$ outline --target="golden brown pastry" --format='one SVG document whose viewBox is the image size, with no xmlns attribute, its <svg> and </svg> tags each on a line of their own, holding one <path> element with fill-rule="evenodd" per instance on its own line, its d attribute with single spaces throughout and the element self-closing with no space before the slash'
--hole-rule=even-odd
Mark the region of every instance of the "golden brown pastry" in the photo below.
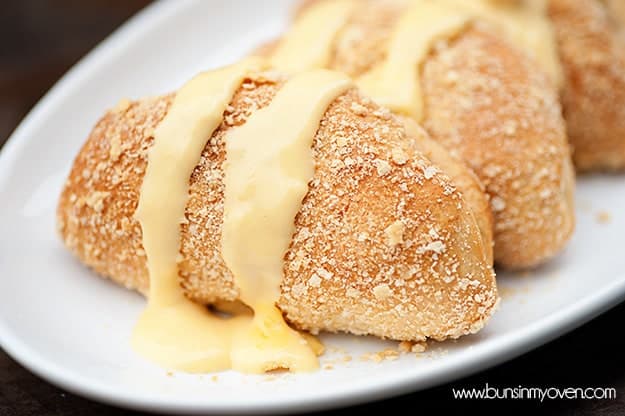
<svg viewBox="0 0 625 416">
<path fill-rule="evenodd" d="M 625 4 L 620 0 L 602 0 L 607 7 L 608 8 L 608 12 L 611 16 L 614 19 L 622 25 L 624 25 L 625 23 Z"/>
<path fill-rule="evenodd" d="M 452 156 L 442 145 L 431 139 L 425 130 L 412 120 L 407 118 L 401 118 L 404 123 L 409 140 L 416 148 L 420 152 L 436 165 L 440 166 L 443 171 L 449 176 L 462 195 L 468 206 L 473 213 L 479 227 L 485 247 L 488 263 L 493 265 L 493 217 L 488 196 L 485 192 L 484 186 L 476 175 L 466 164 Z"/>
<path fill-rule="evenodd" d="M 536 266 L 559 253 L 570 239 L 574 229 L 574 174 L 557 96 L 545 76 L 523 55 L 489 33 L 473 28 L 453 43 L 433 54 L 423 67 L 423 79 L 426 114 L 424 125 L 430 134 L 473 168 L 484 184 L 491 198 L 495 229 L 495 261 L 506 267 L 519 268 Z M 450 84 L 448 74 L 455 74 L 461 81 Z"/>
<path fill-rule="evenodd" d="M 492 313 L 498 299 L 494 277 L 476 220 L 463 198 L 445 172 L 411 146 L 400 121 L 352 88 L 329 105 L 313 141 L 315 173 L 295 222 L 296 230 L 285 258 L 279 307 L 293 326 L 315 332 L 324 330 L 376 335 L 401 340 L 412 340 L 456 338 L 479 330 Z M 122 103 L 99 120 L 75 161 L 58 204 L 58 224 L 65 244 L 86 266 L 122 285 L 146 293 L 149 283 L 140 225 L 134 217 L 155 129 L 167 114 L 173 99 L 173 95 Z M 202 304 L 236 300 L 240 294 L 222 257 L 220 242 L 224 199 L 223 164 L 226 157 L 223 136 L 269 104 L 286 79 L 274 72 L 258 72 L 247 77 L 228 106 L 222 122 L 205 147 L 190 180 L 189 197 L 181 230 L 179 281 L 188 297 Z"/>
<path fill-rule="evenodd" d="M 569 135 L 574 151 L 573 155 L 576 168 L 581 171 L 598 170 L 625 170 L 625 18 L 624 14 L 625 4 L 622 0 L 550 0 L 550 14 L 558 41 L 561 60 L 565 71 L 565 84 L 562 94 L 562 102 Z"/>
<path fill-rule="evenodd" d="M 419 82 L 422 97 L 421 122 L 432 138 L 446 147 L 452 155 L 465 161 L 481 180 L 489 196 L 494 218 L 494 256 L 497 263 L 510 269 L 537 266 L 560 252 L 571 237 L 574 227 L 574 208 L 573 204 L 574 178 L 566 135 L 556 88 L 541 67 L 523 51 L 516 49 L 501 35 L 477 18 L 455 29 L 449 36 L 435 40 L 420 69 Z M 323 66 L 344 72 L 358 80 L 365 76 L 387 59 L 396 29 L 414 3 L 397 0 L 369 0 L 357 3 L 332 41 L 331 53 Z M 260 52 L 272 56 L 293 34 L 289 34 L 271 46 L 265 46 Z M 306 15 L 306 10 L 325 0 L 306 2 L 297 15 L 295 24 Z M 401 86 L 395 93 L 402 93 Z"/>
</svg>

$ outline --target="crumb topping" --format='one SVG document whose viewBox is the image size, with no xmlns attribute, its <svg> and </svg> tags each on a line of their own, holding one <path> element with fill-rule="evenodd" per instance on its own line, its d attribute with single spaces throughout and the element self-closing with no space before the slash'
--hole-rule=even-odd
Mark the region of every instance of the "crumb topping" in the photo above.
<svg viewBox="0 0 625 416">
<path fill-rule="evenodd" d="M 289 321 L 301 329 L 316 333 L 322 330 L 369 334 L 401 340 L 419 341 L 429 337 L 437 339 L 454 338 L 479 330 L 490 315 L 497 300 L 493 271 L 485 260 L 477 225 L 459 192 L 442 171 L 426 179 L 432 163 L 407 143 L 403 123 L 353 89 L 335 100 L 322 119 L 312 148 L 317 170 L 295 221 L 296 230 L 286 257 L 279 305 Z M 133 102 L 124 111 L 108 113 L 98 124 L 76 160 L 59 205 L 59 225 L 67 246 L 82 260 L 104 276 L 145 293 L 149 285 L 139 223 L 133 217 L 154 129 L 170 107 L 174 95 Z M 223 211 L 223 163 L 225 158 L 224 133 L 245 122 L 249 115 L 268 104 L 285 79 L 274 72 L 262 72 L 246 79 L 226 110 L 221 126 L 210 138 L 191 177 L 188 202 L 181 228 L 180 282 L 188 296 L 201 303 L 236 300 L 239 293 L 221 256 L 220 240 Z M 117 140 L 121 151 L 117 158 L 110 158 L 111 147 Z M 91 205 L 75 203 L 95 191 Z"/>
</svg>

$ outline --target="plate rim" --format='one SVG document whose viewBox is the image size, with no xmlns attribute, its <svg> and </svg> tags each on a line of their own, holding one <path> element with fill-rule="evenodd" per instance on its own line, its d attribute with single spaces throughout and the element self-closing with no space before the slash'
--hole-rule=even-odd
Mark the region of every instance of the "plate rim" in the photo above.
<svg viewBox="0 0 625 416">
<path fill-rule="evenodd" d="M 19 338 L 0 316 L 0 345 L 10 357 L 36 375 L 49 382 L 75 394 L 100 402 L 133 409 L 161 413 L 205 414 L 209 413 L 265 413 L 322 410 L 367 402 L 432 387 L 479 372 L 521 355 L 578 327 L 625 300 L 625 273 L 620 278 L 600 290 L 596 291 L 557 311 L 510 333 L 503 339 L 486 341 L 470 353 L 466 349 L 433 370 L 430 378 L 415 384 L 415 373 L 409 373 L 400 377 L 382 376 L 377 383 L 367 383 L 361 380 L 335 391 L 292 397 L 276 402 L 269 397 L 246 403 L 225 402 L 213 403 L 201 400 L 188 400 L 178 402 L 157 396 L 136 394 L 65 369 L 47 359 Z M 136 38 L 149 31 L 161 21 L 169 19 L 179 10 L 193 4 L 193 0 L 177 1 L 166 1 L 160 0 L 148 6 L 130 18 L 80 60 L 50 89 L 21 122 L 9 137 L 0 153 L 0 187 L 9 179 L 13 166 L 28 140 L 24 140 L 66 94 L 72 94 L 80 78 L 87 76 L 100 61 L 115 53 L 116 49 L 130 38 Z"/>
<path fill-rule="evenodd" d="M 430 378 L 414 385 L 415 372 L 400 377 L 382 376 L 380 381 L 375 383 L 358 382 L 334 391 L 289 398 L 276 402 L 269 396 L 263 399 L 245 403 L 224 402 L 218 403 L 187 399 L 183 402 L 175 402 L 157 395 L 138 395 L 68 370 L 44 358 L 12 332 L 0 317 L 0 344 L 8 355 L 39 377 L 72 393 L 100 402 L 132 409 L 159 413 L 198 414 L 281 413 L 323 410 L 364 403 L 429 388 L 479 372 L 519 356 L 548 342 L 586 323 L 625 300 L 625 279 L 621 279 L 558 311 L 508 334 L 505 338 L 486 341 L 471 352 L 466 349 L 434 369 Z"/>
</svg>

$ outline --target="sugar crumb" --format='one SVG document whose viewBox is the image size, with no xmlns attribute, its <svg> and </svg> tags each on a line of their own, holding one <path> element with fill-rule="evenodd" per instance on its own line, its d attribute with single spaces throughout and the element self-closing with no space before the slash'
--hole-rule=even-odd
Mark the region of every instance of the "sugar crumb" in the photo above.
<svg viewBox="0 0 625 416">
<path fill-rule="evenodd" d="M 113 111 L 119 113 L 126 111 L 130 106 L 130 102 L 128 99 L 124 98 L 120 100 L 114 108 Z"/>
<path fill-rule="evenodd" d="M 505 202 L 502 198 L 498 196 L 494 196 L 491 200 L 491 205 L 494 212 L 499 212 L 503 211 L 506 207 L 506 203 Z"/>
<path fill-rule="evenodd" d="M 438 168 L 434 166 L 428 166 L 424 171 L 424 178 L 428 180 L 433 178 L 438 172 Z"/>
<path fill-rule="evenodd" d="M 313 274 L 308 281 L 308 284 L 313 287 L 319 287 L 321 283 L 322 280 L 321 279 L 318 275 L 313 273 Z"/>
<path fill-rule="evenodd" d="M 407 162 L 408 158 L 408 156 L 404 150 L 398 147 L 394 147 L 391 152 L 391 157 L 393 161 L 394 162 L 399 165 L 403 165 Z"/>
<path fill-rule="evenodd" d="M 612 217 L 612 216 L 609 212 L 605 211 L 601 211 L 596 214 L 596 220 L 599 224 L 603 224 L 603 225 L 611 223 Z"/>
<path fill-rule="evenodd" d="M 101 212 L 104 206 L 104 201 L 110 194 L 110 192 L 100 191 L 94 191 L 86 197 L 84 201 L 86 205 L 93 209 L 97 212 Z"/>
<path fill-rule="evenodd" d="M 367 115 L 368 111 L 366 107 L 354 101 L 354 102 L 351 103 L 350 108 L 356 115 L 362 116 Z"/>
<path fill-rule="evenodd" d="M 121 137 L 117 134 L 111 138 L 109 153 L 109 158 L 113 161 L 117 161 L 119 158 L 122 152 L 121 141 Z"/>
<path fill-rule="evenodd" d="M 398 346 L 398 350 L 402 353 L 416 353 L 418 354 L 426 351 L 427 344 L 424 342 L 417 342 L 401 341 Z"/>
<path fill-rule="evenodd" d="M 405 229 L 405 226 L 402 221 L 396 220 L 383 231 L 386 237 L 387 244 L 390 246 L 395 246 L 403 242 L 403 237 Z"/>
<path fill-rule="evenodd" d="M 428 243 L 427 245 L 426 245 L 417 249 L 417 253 L 422 254 L 430 251 L 439 254 L 445 251 L 446 247 L 444 243 L 439 240 Z"/>
<path fill-rule="evenodd" d="M 379 159 L 375 159 L 374 162 L 377 172 L 379 176 L 384 176 L 391 172 L 391 167 L 389 163 L 387 161 Z"/>
<path fill-rule="evenodd" d="M 373 293 L 375 297 L 379 300 L 383 300 L 391 296 L 392 295 L 392 291 L 388 285 L 386 284 L 379 284 L 373 288 Z"/>
</svg>

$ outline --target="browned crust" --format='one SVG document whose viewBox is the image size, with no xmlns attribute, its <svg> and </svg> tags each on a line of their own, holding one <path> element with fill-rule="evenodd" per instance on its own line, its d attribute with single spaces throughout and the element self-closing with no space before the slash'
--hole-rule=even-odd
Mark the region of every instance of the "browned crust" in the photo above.
<svg viewBox="0 0 625 416">
<path fill-rule="evenodd" d="M 559 51 L 566 77 L 566 82 L 562 96 L 562 100 L 569 136 L 574 149 L 574 161 L 578 171 L 601 170 L 625 170 L 625 23 L 621 21 L 615 11 L 611 12 L 598 0 L 550 0 L 550 13 L 559 45 Z"/>
<path fill-rule="evenodd" d="M 342 31 L 336 41 L 341 43 L 336 45 L 331 64 L 332 69 L 340 70 L 354 76 L 363 72 L 374 64 L 377 59 L 383 59 L 383 50 L 379 47 L 382 43 L 387 41 L 394 22 L 403 9 L 396 1 L 371 3 L 369 7 L 364 7 L 350 17 L 349 23 Z M 482 234 L 488 262 L 493 265 L 493 225 L 493 216 L 490 208 L 489 197 L 485 192 L 484 186 L 472 170 L 462 161 L 450 155 L 443 146 L 432 140 L 424 130 L 417 123 L 410 119 L 402 117 L 403 122 L 407 125 L 411 143 L 415 145 L 417 149 L 435 164 L 440 166 L 445 173 L 449 175 L 472 211 Z M 252 51 L 253 56 L 267 57 L 271 55 L 279 43 L 279 38 L 263 44 Z M 375 50 L 376 54 L 370 53 L 349 54 L 345 52 L 353 50 L 356 44 L 361 48 Z M 303 10 L 319 0 L 304 0 L 297 8 L 296 16 Z M 366 37 L 362 38 L 362 29 L 363 22 L 367 23 Z"/>
<path fill-rule="evenodd" d="M 497 295 L 492 268 L 488 265 L 478 227 L 463 199 L 446 175 L 438 170 L 431 176 L 433 164 L 409 146 L 400 122 L 353 90 L 338 98 L 327 110 L 313 143 L 316 174 L 296 220 L 296 231 L 285 259 L 285 274 L 279 306 L 296 327 L 313 331 L 343 331 L 406 340 L 453 338 L 479 330 L 495 308 Z M 134 102 L 107 113 L 96 126 L 75 161 L 57 208 L 60 233 L 71 251 L 100 274 L 128 287 L 147 292 L 148 281 L 139 223 L 133 218 L 154 129 L 170 107 L 172 96 Z M 238 298 L 237 290 L 219 252 L 223 204 L 224 133 L 243 122 L 257 109 L 268 104 L 283 81 L 274 74 L 264 73 L 245 80 L 225 114 L 224 122 L 209 141 L 190 180 L 190 197 L 182 230 L 180 281 L 190 299 L 205 303 Z"/>
<path fill-rule="evenodd" d="M 557 95 L 545 75 L 520 53 L 492 35 L 477 28 L 472 28 L 449 45 L 441 45 L 425 63 L 422 75 L 426 109 L 425 126 L 432 136 L 469 164 L 481 179 L 490 195 L 495 222 L 495 261 L 504 266 L 516 268 L 536 266 L 560 252 L 569 240 L 574 229 L 574 179 L 565 130 Z"/>
<path fill-rule="evenodd" d="M 488 196 L 482 183 L 473 171 L 464 163 L 450 154 L 445 147 L 430 138 L 426 131 L 410 119 L 403 119 L 409 138 L 419 151 L 447 174 L 461 193 L 474 215 L 479 227 L 486 250 L 487 257 L 489 264 L 493 264 L 493 232 L 494 226 L 492 213 Z"/>
<path fill-rule="evenodd" d="M 465 161 L 476 173 L 489 194 L 494 216 L 494 257 L 497 264 L 510 268 L 527 268 L 545 262 L 563 249 L 573 233 L 575 220 L 573 199 L 574 181 L 564 124 L 556 90 L 532 61 L 497 36 L 480 27 L 471 27 L 450 43 L 440 42 L 422 67 L 422 79 L 425 107 L 424 126 L 433 139 L 447 147 L 453 155 Z M 330 67 L 356 77 L 366 72 L 385 57 L 386 46 L 396 22 L 407 4 L 400 0 L 366 0 L 361 2 L 337 37 Z"/>
</svg>

